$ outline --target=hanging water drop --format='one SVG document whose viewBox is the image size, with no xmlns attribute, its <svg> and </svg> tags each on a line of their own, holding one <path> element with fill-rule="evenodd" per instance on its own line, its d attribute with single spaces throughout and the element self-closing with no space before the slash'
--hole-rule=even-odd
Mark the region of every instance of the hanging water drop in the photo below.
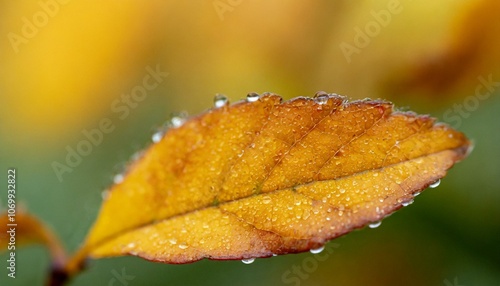
<svg viewBox="0 0 500 286">
<path fill-rule="evenodd" d="M 439 186 L 441 181 L 439 178 L 438 180 L 433 183 L 429 185 L 429 188 L 435 188 Z"/>
<path fill-rule="evenodd" d="M 324 250 L 325 246 L 324 245 L 320 247 L 315 249 L 310 249 L 310 251 L 312 254 L 316 254 L 320 253 Z"/>
<path fill-rule="evenodd" d="M 255 260 L 255 258 L 250 258 L 246 259 L 242 259 L 241 261 L 245 264 L 250 264 L 254 262 Z"/>
<path fill-rule="evenodd" d="M 258 100 L 260 96 L 258 95 L 260 94 L 255 93 L 251 92 L 253 93 L 248 93 L 247 96 L 247 101 L 250 102 L 254 102 Z"/>
<path fill-rule="evenodd" d="M 214 100 L 214 106 L 215 108 L 219 108 L 225 106 L 227 103 L 228 105 L 228 99 L 225 95 L 221 94 L 216 94 L 213 100 Z"/>
<path fill-rule="evenodd" d="M 413 203 L 415 201 L 413 199 L 402 203 L 402 206 L 406 207 L 407 206 Z"/>
<path fill-rule="evenodd" d="M 374 222 L 369 224 L 368 226 L 371 228 L 376 228 L 380 226 L 382 222 L 380 221 L 376 222 Z"/>
<path fill-rule="evenodd" d="M 123 174 L 118 174 L 113 177 L 113 182 L 116 184 L 121 184 L 119 183 L 123 182 L 124 178 Z"/>
</svg>

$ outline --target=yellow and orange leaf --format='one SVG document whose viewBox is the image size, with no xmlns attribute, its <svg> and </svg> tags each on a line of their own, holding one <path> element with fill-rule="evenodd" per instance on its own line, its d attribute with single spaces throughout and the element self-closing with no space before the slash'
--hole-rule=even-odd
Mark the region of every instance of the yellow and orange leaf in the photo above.
<svg viewBox="0 0 500 286">
<path fill-rule="evenodd" d="M 332 94 L 318 93 L 315 98 L 298 98 L 283 102 L 281 97 L 271 94 L 254 97 L 232 105 L 226 104 L 186 121 L 182 126 L 170 129 L 160 141 L 154 144 L 136 161 L 131 165 L 122 182 L 117 183 L 109 190 L 98 217 L 82 248 L 73 260 L 73 264 L 87 257 L 95 258 L 126 255 L 135 255 L 149 260 L 170 263 L 190 263 L 204 258 L 215 259 L 243 259 L 306 251 L 320 247 L 329 240 L 382 219 L 413 199 L 415 195 L 444 176 L 449 168 L 468 154 L 471 144 L 463 134 L 427 116 L 395 111 L 391 103 L 378 100 L 347 101 L 344 97 Z"/>
<path fill-rule="evenodd" d="M 66 254 L 61 243 L 51 230 L 38 219 L 21 209 L 17 209 L 14 216 L 10 216 L 7 212 L 0 214 L 0 251 L 9 251 L 15 254 L 16 249 L 25 245 L 36 244 L 41 244 L 45 246 L 49 249 L 53 263 L 52 267 L 55 269 L 61 269 L 66 262 Z"/>
</svg>

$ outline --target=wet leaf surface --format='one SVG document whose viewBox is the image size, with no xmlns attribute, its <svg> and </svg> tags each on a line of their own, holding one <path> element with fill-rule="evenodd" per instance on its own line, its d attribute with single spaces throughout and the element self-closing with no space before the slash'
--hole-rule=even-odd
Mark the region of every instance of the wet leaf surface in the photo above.
<svg viewBox="0 0 500 286">
<path fill-rule="evenodd" d="M 298 98 L 283 102 L 279 96 L 268 94 L 259 97 L 251 96 L 246 100 L 230 105 L 225 102 L 216 102 L 216 107 L 199 116 L 188 119 L 183 125 L 168 130 L 164 137 L 145 151 L 141 158 L 132 163 L 124 177 L 107 191 L 100 213 L 76 260 L 89 256 L 94 258 L 125 255 L 136 255 L 149 260 L 171 263 L 189 263 L 203 258 L 218 259 L 245 259 L 306 251 L 319 248 L 329 240 L 354 230 L 379 221 L 396 210 L 411 202 L 416 194 L 445 176 L 447 170 L 468 154 L 471 144 L 463 134 L 427 116 L 395 111 L 391 103 L 379 100 L 347 101 L 344 97 L 320 93 L 314 98 Z"/>
</svg>

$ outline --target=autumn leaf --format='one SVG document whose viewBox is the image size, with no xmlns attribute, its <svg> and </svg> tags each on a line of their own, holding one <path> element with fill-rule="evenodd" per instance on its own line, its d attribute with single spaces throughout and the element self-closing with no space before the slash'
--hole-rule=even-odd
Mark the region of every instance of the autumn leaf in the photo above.
<svg viewBox="0 0 500 286">
<path fill-rule="evenodd" d="M 8 251 L 15 254 L 16 249 L 24 245 L 39 244 L 46 246 L 48 248 L 51 255 L 53 264 L 52 266 L 54 270 L 58 269 L 61 270 L 66 262 L 66 253 L 57 237 L 50 229 L 34 216 L 29 214 L 22 209 L 18 208 L 15 213 L 10 213 L 6 212 L 0 215 L 0 251 Z"/>
<path fill-rule="evenodd" d="M 216 107 L 199 116 L 187 120 L 182 126 L 171 128 L 160 141 L 154 144 L 130 166 L 122 181 L 117 183 L 108 191 L 98 217 L 83 246 L 70 265 L 70 270 L 87 257 L 97 258 L 124 255 L 135 255 L 149 260 L 170 263 L 190 263 L 204 258 L 215 259 L 245 259 L 300 252 L 321 247 L 329 240 L 382 219 L 413 200 L 414 196 L 443 177 L 453 164 L 467 156 L 471 145 L 464 135 L 425 115 L 395 111 L 391 103 L 379 100 L 367 100 L 348 102 L 344 97 L 320 92 L 313 98 L 298 98 L 282 102 L 282 98 L 273 94 L 262 95 L 249 94 L 247 100 L 230 105 L 222 97 L 217 101 Z"/>
</svg>

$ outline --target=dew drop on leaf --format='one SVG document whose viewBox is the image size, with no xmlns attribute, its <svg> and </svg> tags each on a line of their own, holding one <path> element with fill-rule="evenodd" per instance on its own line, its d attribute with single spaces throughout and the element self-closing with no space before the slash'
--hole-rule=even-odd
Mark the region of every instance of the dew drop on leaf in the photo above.
<svg viewBox="0 0 500 286">
<path fill-rule="evenodd" d="M 254 102 L 258 100 L 260 96 L 258 95 L 260 94 L 255 93 L 251 92 L 253 93 L 248 93 L 247 96 L 247 101 L 250 102 Z"/>
<path fill-rule="evenodd" d="M 177 246 L 181 249 L 186 249 L 189 247 L 185 244 L 180 244 Z"/>
<path fill-rule="evenodd" d="M 109 190 L 105 190 L 101 192 L 101 196 L 103 200 L 106 200 L 109 196 Z"/>
<path fill-rule="evenodd" d="M 241 261 L 245 264 L 250 264 L 254 262 L 255 260 L 255 258 L 250 258 L 246 259 L 242 259 Z"/>
<path fill-rule="evenodd" d="M 324 250 L 325 246 L 321 246 L 321 247 L 314 249 L 310 249 L 310 251 L 312 254 L 316 254 L 320 253 Z"/>
<path fill-rule="evenodd" d="M 154 143 L 155 143 L 159 142 L 162 138 L 164 134 L 164 132 L 163 131 L 159 131 L 155 133 L 154 133 L 151 138 Z"/>
<path fill-rule="evenodd" d="M 224 106 L 228 104 L 228 99 L 225 95 L 221 94 L 216 94 L 216 96 L 214 98 L 214 106 L 215 108 L 219 108 Z"/>
<path fill-rule="evenodd" d="M 380 221 L 372 223 L 371 222 L 368 226 L 371 228 L 376 228 L 380 226 L 382 222 Z"/>
<path fill-rule="evenodd" d="M 438 180 L 433 183 L 429 185 L 429 188 L 435 188 L 439 186 L 441 181 L 439 178 Z"/>
<path fill-rule="evenodd" d="M 320 105 L 323 105 L 327 103 L 329 99 L 329 98 L 328 94 L 324 93 L 326 94 L 321 94 L 317 93 L 316 98 L 315 96 L 314 101 Z"/>
<path fill-rule="evenodd" d="M 121 184 L 119 183 L 123 182 L 124 178 L 123 174 L 118 174 L 114 176 L 113 179 L 114 184 Z"/>
<path fill-rule="evenodd" d="M 413 203 L 415 201 L 413 199 L 402 203 L 403 206 L 405 207 Z"/>
<path fill-rule="evenodd" d="M 265 204 L 269 204 L 271 202 L 271 198 L 268 196 L 266 196 L 262 198 L 262 202 Z"/>
<path fill-rule="evenodd" d="M 180 116 L 175 116 L 171 118 L 171 123 L 174 128 L 175 128 L 179 127 L 183 125 L 185 121 L 185 118 L 184 118 Z"/>
</svg>

